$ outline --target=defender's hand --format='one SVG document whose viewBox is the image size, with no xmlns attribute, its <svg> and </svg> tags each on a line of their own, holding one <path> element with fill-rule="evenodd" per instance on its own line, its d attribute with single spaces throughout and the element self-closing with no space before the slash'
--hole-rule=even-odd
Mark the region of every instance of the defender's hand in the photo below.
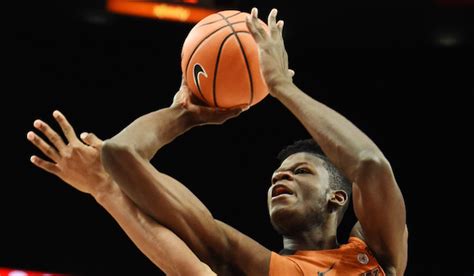
<svg viewBox="0 0 474 276">
<path fill-rule="evenodd" d="M 221 124 L 231 118 L 237 117 L 240 113 L 248 109 L 248 106 L 243 106 L 230 109 L 223 109 L 210 107 L 202 105 L 198 98 L 191 93 L 183 77 L 180 89 L 175 95 L 171 106 L 180 106 L 185 109 L 189 112 L 194 122 L 199 125 L 210 124 Z"/>
<path fill-rule="evenodd" d="M 33 126 L 47 137 L 48 141 L 44 141 L 41 137 L 37 135 L 32 131 L 27 132 L 27 139 L 31 142 L 52 161 L 48 161 L 34 155 L 31 158 L 31 162 L 38 167 L 48 172 L 57 176 L 70 185 L 80 191 L 94 195 L 106 189 L 111 183 L 111 179 L 102 166 L 100 156 L 102 141 L 92 134 L 82 133 L 81 136 L 82 141 L 78 139 L 72 126 L 70 125 L 65 116 L 58 111 L 54 111 L 53 116 L 60 126 L 67 140 L 65 143 L 59 134 L 47 124 L 40 120 L 35 120 Z"/>
</svg>

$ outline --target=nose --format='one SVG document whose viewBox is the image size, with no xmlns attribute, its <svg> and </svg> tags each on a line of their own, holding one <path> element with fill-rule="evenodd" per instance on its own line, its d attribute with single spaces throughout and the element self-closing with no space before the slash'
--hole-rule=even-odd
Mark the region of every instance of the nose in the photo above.
<svg viewBox="0 0 474 276">
<path fill-rule="evenodd" d="M 293 180 L 292 174 L 286 171 L 281 171 L 274 174 L 272 178 L 272 183 L 273 185 L 279 181 L 282 180 Z"/>
</svg>

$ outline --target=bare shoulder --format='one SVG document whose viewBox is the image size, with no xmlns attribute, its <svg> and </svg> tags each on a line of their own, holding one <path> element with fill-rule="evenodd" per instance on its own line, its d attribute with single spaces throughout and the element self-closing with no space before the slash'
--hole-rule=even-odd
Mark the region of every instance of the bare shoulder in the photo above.
<svg viewBox="0 0 474 276">
<path fill-rule="evenodd" d="M 350 237 L 356 237 L 364 241 L 365 241 L 365 237 L 364 237 L 361 225 L 359 221 L 358 220 L 351 230 L 350 235 Z"/>
<path fill-rule="evenodd" d="M 407 265 L 408 247 L 408 229 L 406 225 L 405 226 L 403 245 L 403 249 L 400 253 L 400 261 L 396 264 L 391 263 L 386 260 L 385 256 L 381 255 L 374 254 L 377 260 L 385 271 L 386 275 L 404 275 L 405 270 Z M 364 234 L 363 228 L 358 221 L 353 227 L 350 233 L 350 237 L 355 237 L 360 239 L 367 244 L 366 238 Z"/>
</svg>

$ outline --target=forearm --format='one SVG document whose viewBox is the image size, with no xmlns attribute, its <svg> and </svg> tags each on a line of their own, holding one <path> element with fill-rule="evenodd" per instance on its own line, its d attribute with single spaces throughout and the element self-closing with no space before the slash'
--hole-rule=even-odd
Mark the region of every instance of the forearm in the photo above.
<svg viewBox="0 0 474 276">
<path fill-rule="evenodd" d="M 219 233 L 219 228 L 208 209 L 183 185 L 173 178 L 157 171 L 148 161 L 143 159 L 135 152 L 131 151 L 126 147 L 122 147 L 105 140 L 102 150 L 102 161 L 106 170 L 118 184 L 123 192 L 145 213 L 174 232 L 203 260 L 212 266 L 216 264 L 215 252 L 223 252 L 222 248 L 226 248 L 226 238 Z"/>
<path fill-rule="evenodd" d="M 133 242 L 141 251 L 145 255 L 157 266 L 168 275 L 184 275 L 184 272 L 205 270 L 205 266 L 200 261 L 180 239 L 170 230 L 159 224 L 150 217 L 142 212 L 120 189 L 117 185 L 111 185 L 108 191 L 94 196 L 97 201 L 117 222 Z"/>
<path fill-rule="evenodd" d="M 134 121 L 119 133 L 109 140 L 118 145 L 127 147 L 139 153 L 141 157 L 150 160 L 159 149 L 172 141 L 177 137 L 191 128 L 196 125 L 188 111 L 177 104 L 176 106 L 165 108 L 143 115 Z"/>
<path fill-rule="evenodd" d="M 293 113 L 304 126 L 313 138 L 321 147 L 324 152 L 333 163 L 343 171 L 349 179 L 354 180 L 356 171 L 361 165 L 365 161 L 372 159 L 382 159 L 383 155 L 373 141 L 342 115 L 323 104 L 315 100 L 300 90 L 297 86 L 290 82 L 283 82 L 272 88 L 272 95 L 274 96 Z"/>
</svg>

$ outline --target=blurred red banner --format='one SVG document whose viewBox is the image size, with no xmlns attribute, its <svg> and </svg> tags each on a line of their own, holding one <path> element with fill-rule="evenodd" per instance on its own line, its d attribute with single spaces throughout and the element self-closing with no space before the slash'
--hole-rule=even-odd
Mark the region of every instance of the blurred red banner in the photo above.
<svg viewBox="0 0 474 276">
<path fill-rule="evenodd" d="M 48 272 L 33 271 L 17 269 L 7 268 L 0 268 L 0 276 L 67 276 L 67 274 L 50 273 Z"/>
</svg>

